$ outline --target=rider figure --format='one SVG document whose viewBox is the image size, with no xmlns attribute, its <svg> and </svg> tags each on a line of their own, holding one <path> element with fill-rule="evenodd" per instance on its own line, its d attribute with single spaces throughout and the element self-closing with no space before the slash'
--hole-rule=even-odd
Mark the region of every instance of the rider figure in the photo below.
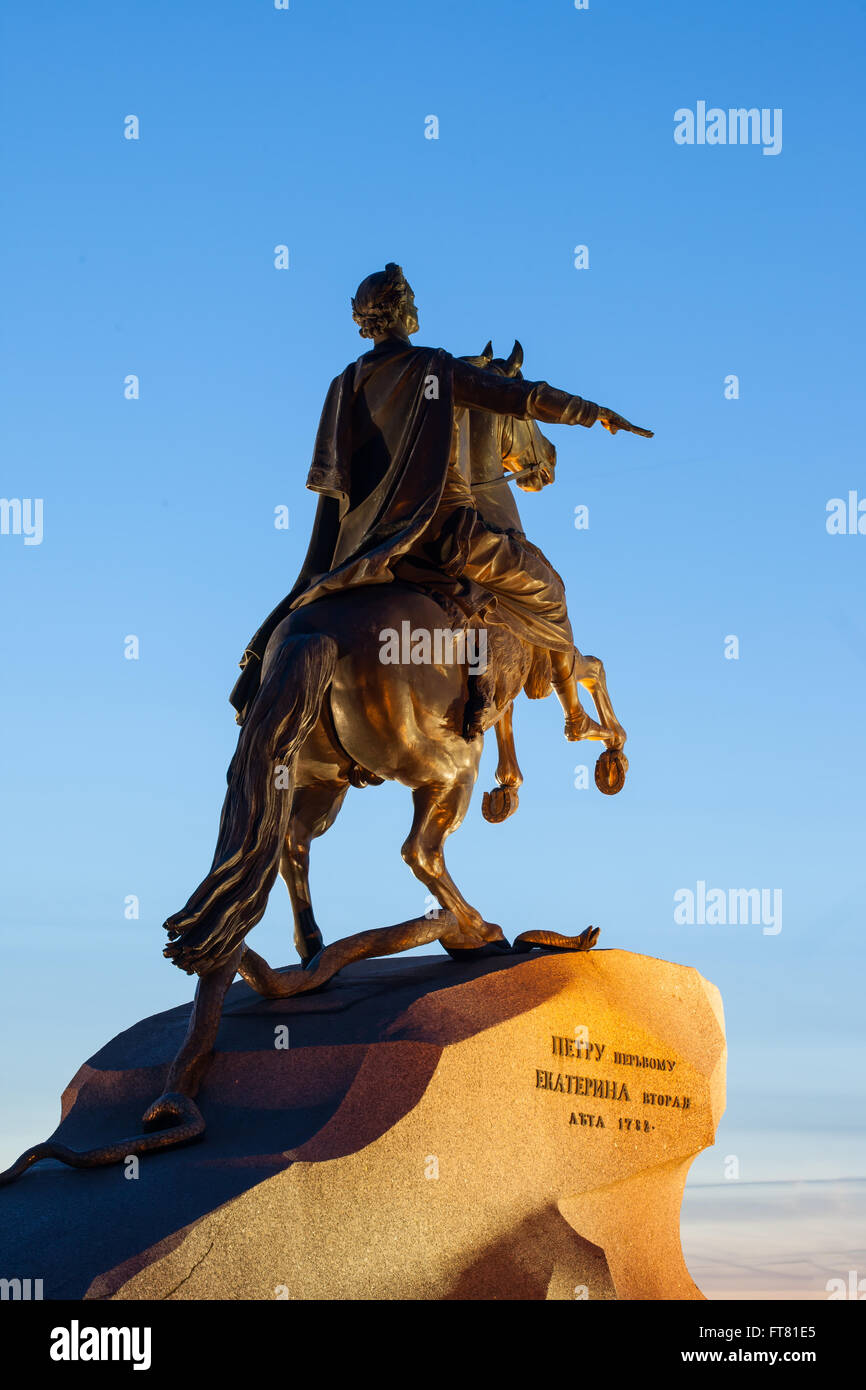
<svg viewBox="0 0 866 1390">
<path fill-rule="evenodd" d="M 539 382 L 497 374 L 440 350 L 414 347 L 409 339 L 420 327 L 413 292 L 398 265 L 392 264 L 363 280 L 351 304 L 361 336 L 373 340 L 373 348 L 334 380 L 325 401 L 307 486 L 321 494 L 311 543 L 302 571 L 290 594 L 266 621 L 244 653 L 242 675 L 230 697 L 241 719 L 257 686 L 261 658 L 270 633 L 288 612 L 331 592 L 360 584 L 390 582 L 420 560 L 469 582 L 495 601 L 486 610 L 527 642 L 550 653 L 553 683 L 566 715 L 565 736 L 575 741 L 597 728 L 580 703 L 575 675 L 575 647 L 561 578 L 538 550 L 517 533 L 500 531 L 486 525 L 477 511 L 466 464 L 465 407 L 523 419 L 591 427 L 597 420 L 613 435 L 620 429 L 651 437 L 650 432 L 632 425 L 614 411 Z"/>
</svg>

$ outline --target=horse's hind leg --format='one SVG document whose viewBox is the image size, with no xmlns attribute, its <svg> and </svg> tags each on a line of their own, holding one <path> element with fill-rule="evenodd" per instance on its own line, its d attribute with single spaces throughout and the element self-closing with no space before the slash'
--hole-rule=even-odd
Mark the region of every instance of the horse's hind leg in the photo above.
<svg viewBox="0 0 866 1390">
<path fill-rule="evenodd" d="M 411 831 L 402 848 L 402 856 L 418 879 L 427 886 L 443 907 L 456 917 L 456 927 L 444 932 L 440 939 L 445 947 L 474 948 L 490 941 L 505 940 L 501 928 L 484 920 L 479 912 L 469 905 L 452 880 L 445 865 L 443 847 L 445 838 L 461 824 L 469 805 L 477 769 L 477 762 L 475 767 L 465 770 L 451 785 L 427 784 L 412 792 L 415 810 Z"/>
<path fill-rule="evenodd" d="M 335 768 L 334 780 L 297 787 L 294 792 L 291 813 L 280 862 L 280 871 L 287 885 L 294 917 L 294 942 L 300 959 L 306 963 L 322 949 L 324 942 L 313 912 L 309 882 L 309 851 L 311 842 L 330 828 L 341 808 L 349 783 Z"/>
<path fill-rule="evenodd" d="M 484 794 L 482 804 L 482 814 L 489 823 L 501 823 L 516 811 L 518 804 L 518 792 L 523 780 L 517 760 L 513 734 L 513 701 L 508 704 L 494 727 L 498 753 L 498 763 L 495 775 L 498 787 Z"/>
</svg>

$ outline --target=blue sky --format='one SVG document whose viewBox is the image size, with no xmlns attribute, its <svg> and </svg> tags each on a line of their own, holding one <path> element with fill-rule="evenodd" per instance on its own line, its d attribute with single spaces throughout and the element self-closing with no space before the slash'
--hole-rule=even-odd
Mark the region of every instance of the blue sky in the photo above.
<svg viewBox="0 0 866 1390">
<path fill-rule="evenodd" d="M 423 341 L 463 353 L 524 343 L 525 374 L 605 403 L 657 432 L 653 440 L 549 427 L 560 452 L 556 486 L 520 500 L 525 527 L 565 577 L 578 645 L 604 659 L 615 706 L 629 733 L 630 781 L 618 799 L 574 788 L 574 766 L 593 758 L 562 740 L 559 707 L 521 702 L 515 725 L 525 784 L 518 815 L 498 828 L 482 822 L 479 795 L 449 849 L 450 869 L 470 900 L 512 935 L 532 924 L 602 927 L 601 943 L 693 964 L 722 989 L 730 1038 L 729 1125 L 747 1177 L 863 1176 L 863 732 L 865 535 L 827 535 L 826 502 L 866 488 L 862 448 L 861 79 L 865 16 L 855 3 L 602 3 L 406 3 L 293 0 L 287 13 L 264 1 L 8 6 L 3 31 L 3 496 L 44 499 L 43 543 L 1 535 L 3 689 L 4 1155 L 53 1127 L 59 1090 L 83 1060 L 122 1026 L 190 997 L 191 982 L 161 958 L 161 928 L 208 868 L 236 726 L 227 699 L 246 640 L 292 583 L 306 548 L 314 501 L 302 486 L 328 382 L 363 349 L 348 308 L 359 279 L 394 258 L 415 286 Z M 411 817 L 408 793 L 392 785 L 352 794 L 335 828 L 313 850 L 313 896 L 326 939 L 415 915 L 425 896 L 398 856 Z M 783 930 L 674 924 L 673 894 L 698 884 L 783 890 Z M 674 111 L 707 105 L 783 109 L 783 149 L 674 144 Z M 291 960 L 288 903 L 280 883 L 253 944 L 277 964 Z M 719 1182 L 724 1138 L 699 1170 Z M 126 895 L 140 897 L 140 920 L 124 920 Z M 124 660 L 126 635 L 140 638 L 140 660 Z M 290 269 L 274 269 L 276 245 L 289 245 Z M 277 505 L 291 508 L 288 532 L 273 527 Z M 139 116 L 140 139 L 122 138 L 127 115 Z M 140 377 L 140 399 L 124 399 L 126 375 Z M 589 530 L 572 525 L 578 504 L 589 506 Z M 577 244 L 589 247 L 589 269 L 574 269 Z M 739 637 L 739 660 L 724 659 L 727 636 Z M 439 140 L 423 137 L 428 115 L 439 117 Z M 481 786 L 491 785 L 493 746 L 485 754 Z M 728 375 L 739 377 L 739 399 L 724 398 Z"/>
</svg>

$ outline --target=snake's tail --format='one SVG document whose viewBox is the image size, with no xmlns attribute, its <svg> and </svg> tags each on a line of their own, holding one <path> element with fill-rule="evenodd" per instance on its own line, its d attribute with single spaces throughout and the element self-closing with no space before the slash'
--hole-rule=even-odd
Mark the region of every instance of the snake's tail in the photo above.
<svg viewBox="0 0 866 1390">
<path fill-rule="evenodd" d="M 13 1182 L 32 1166 L 45 1159 L 56 1159 L 73 1168 L 94 1168 L 122 1162 L 130 1156 L 165 1150 L 194 1142 L 203 1136 L 206 1122 L 192 1098 L 176 1093 L 168 1093 L 159 1099 L 160 1120 L 170 1118 L 175 1121 L 169 1127 L 140 1134 L 112 1143 L 79 1152 L 55 1141 L 43 1142 L 26 1151 L 8 1168 L 0 1174 L 0 1187 Z"/>
<path fill-rule="evenodd" d="M 518 953 L 527 952 L 534 947 L 555 951 L 588 951 L 594 947 L 600 935 L 600 929 L 592 926 L 576 936 L 569 936 L 545 929 L 531 929 L 519 935 L 513 943 L 513 950 Z"/>
</svg>

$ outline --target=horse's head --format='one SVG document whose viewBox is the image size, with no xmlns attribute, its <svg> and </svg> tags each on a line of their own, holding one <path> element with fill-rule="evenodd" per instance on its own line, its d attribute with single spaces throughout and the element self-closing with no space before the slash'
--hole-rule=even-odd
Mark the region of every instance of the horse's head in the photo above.
<svg viewBox="0 0 866 1390">
<path fill-rule="evenodd" d="M 488 340 L 480 355 L 475 356 L 469 355 L 462 356 L 460 360 L 464 361 L 474 366 L 484 368 L 488 368 L 493 360 L 493 352 L 492 341 Z"/>
<path fill-rule="evenodd" d="M 520 481 L 517 485 L 527 491 L 537 491 L 553 480 L 556 460 L 556 447 L 542 432 L 535 420 L 501 416 L 500 447 L 503 465 L 512 473 L 531 466 L 536 469 L 535 474 Z M 479 365 L 504 376 L 522 379 L 523 349 L 516 339 L 512 351 L 507 359 L 492 356 L 492 345 L 488 344 L 483 352 L 491 351 L 485 361 L 473 359 Z"/>
</svg>

